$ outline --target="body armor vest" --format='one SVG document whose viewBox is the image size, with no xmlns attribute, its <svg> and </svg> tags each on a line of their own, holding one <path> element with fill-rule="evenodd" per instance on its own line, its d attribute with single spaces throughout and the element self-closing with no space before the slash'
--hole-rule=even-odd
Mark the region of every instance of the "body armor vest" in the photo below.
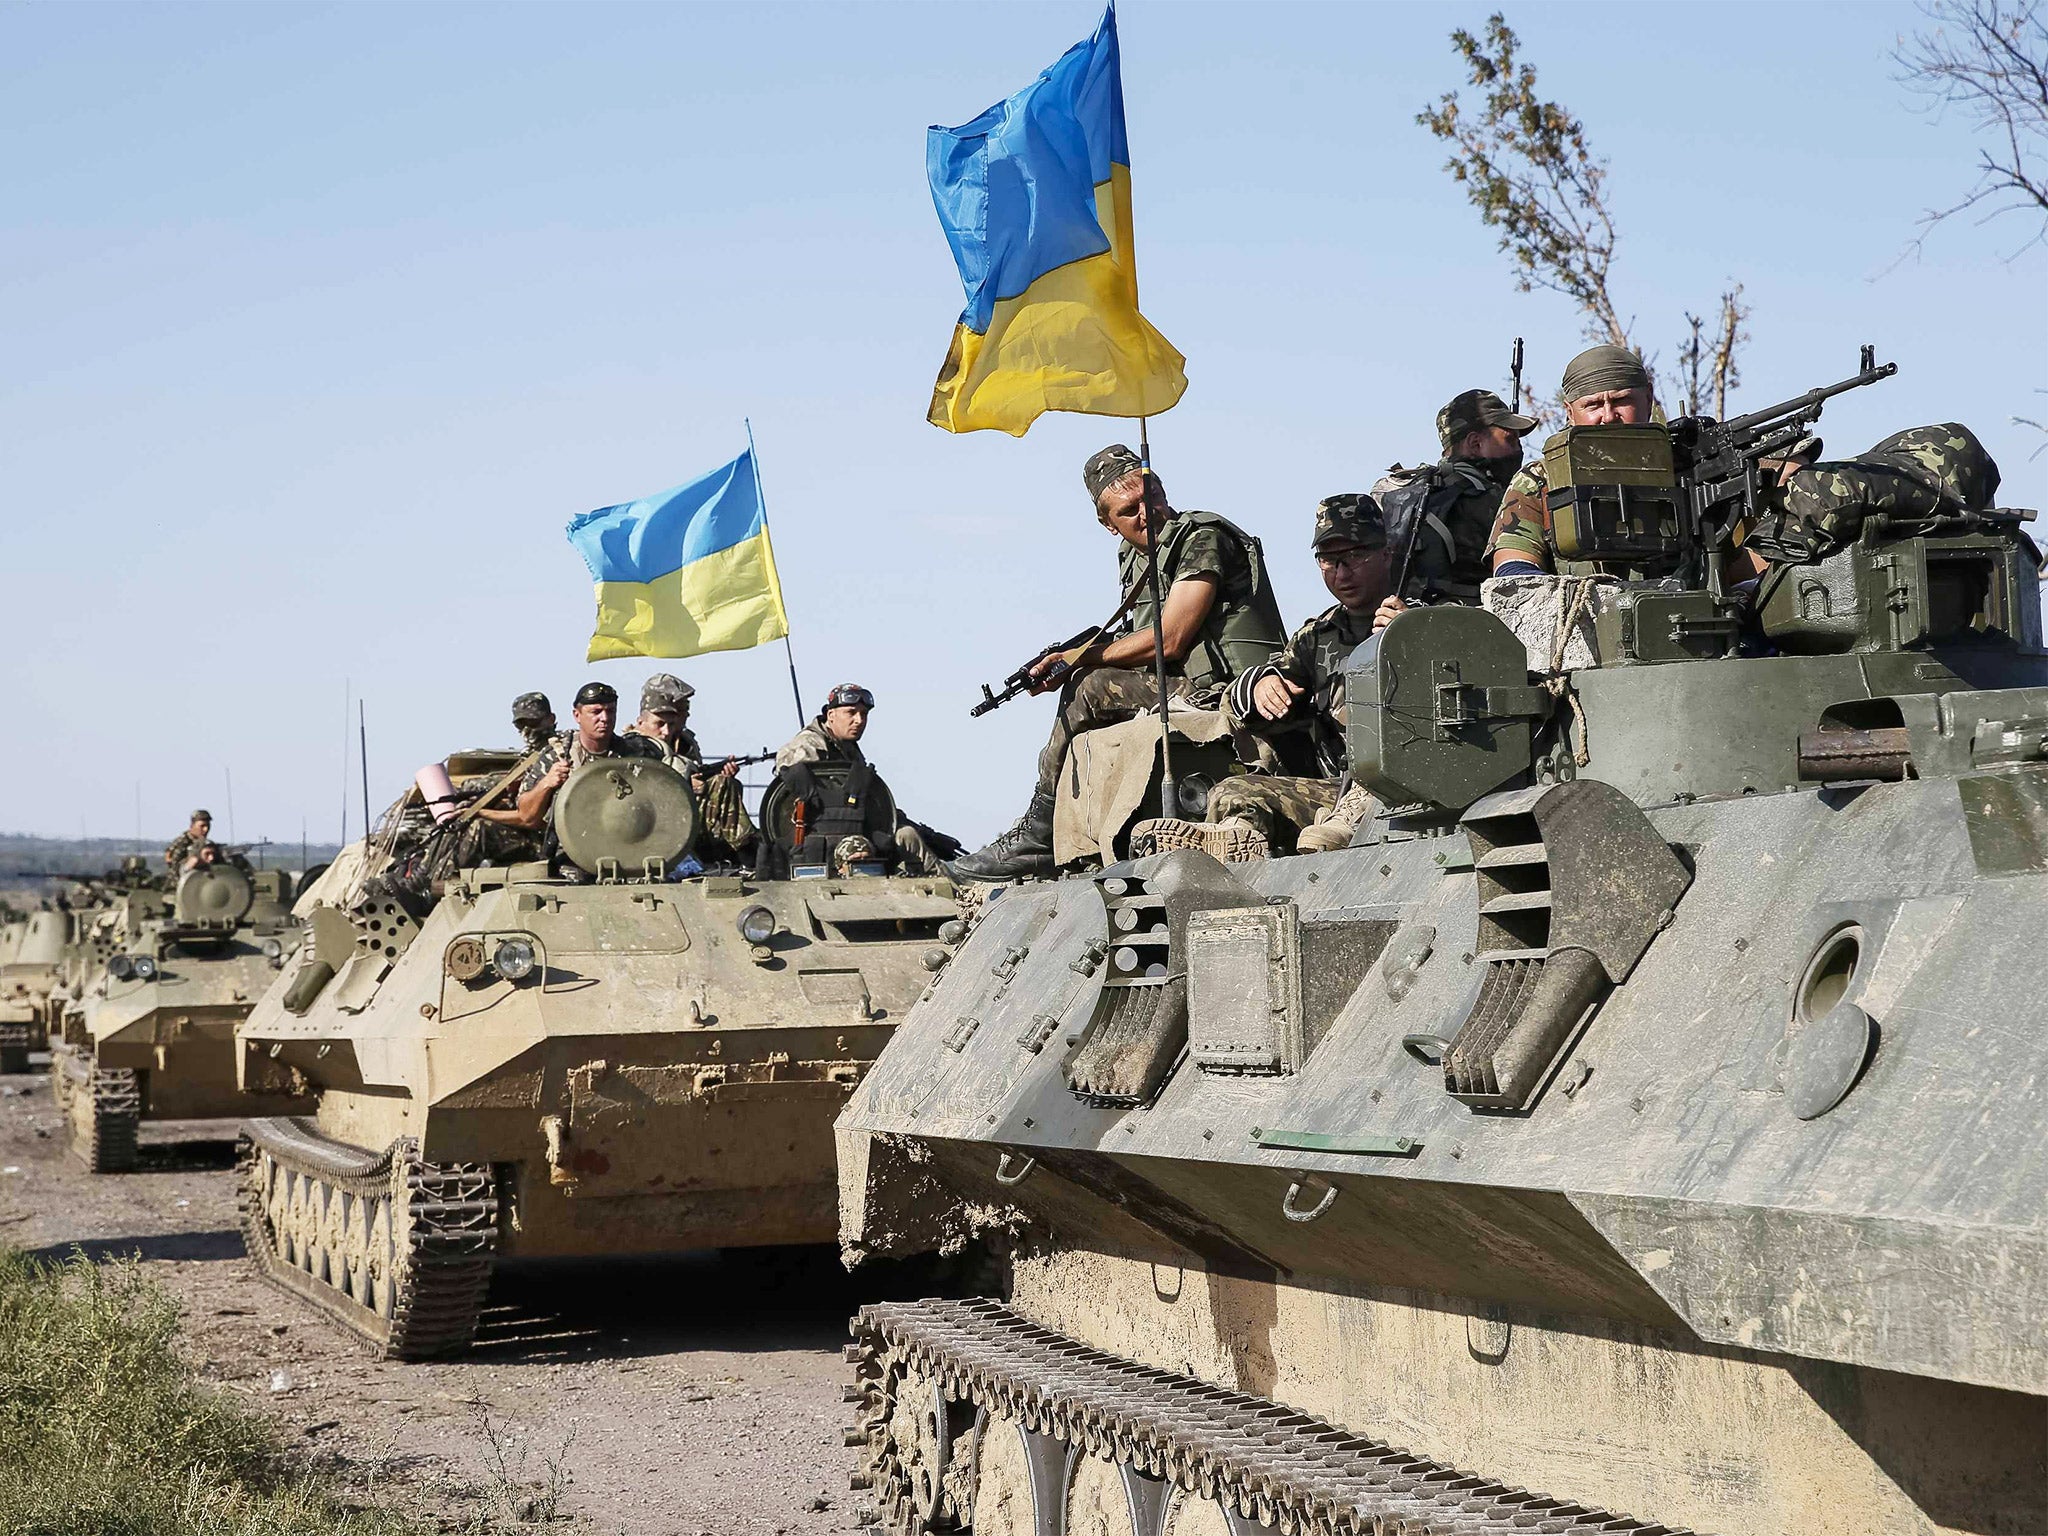
<svg viewBox="0 0 2048 1536">
<path fill-rule="evenodd" d="M 1159 552 L 1162 592 L 1172 584 L 1178 554 L 1187 539 L 1200 527 L 1217 527 L 1242 550 L 1248 567 L 1250 590 L 1243 598 L 1234 599 L 1221 589 L 1195 643 L 1179 667 L 1195 696 L 1226 686 L 1234 677 L 1266 661 L 1285 641 L 1286 634 L 1265 567 L 1261 542 L 1218 513 L 1177 511 L 1160 540 Z M 1157 616 L 1146 581 L 1143 551 L 1131 550 L 1140 593 L 1132 608 L 1131 626 L 1135 632 L 1153 626 Z"/>
</svg>

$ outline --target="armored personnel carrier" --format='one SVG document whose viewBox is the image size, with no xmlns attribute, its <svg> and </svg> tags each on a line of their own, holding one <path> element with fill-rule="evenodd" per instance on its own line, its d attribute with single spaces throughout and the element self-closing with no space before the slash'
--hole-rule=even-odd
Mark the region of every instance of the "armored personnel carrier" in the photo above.
<svg viewBox="0 0 2048 1536">
<path fill-rule="evenodd" d="M 1345 851 L 1229 865 L 1178 849 L 994 900 L 839 1119 L 847 1254 L 913 1252 L 996 1226 L 1017 1233 L 1008 1298 L 873 1306 L 854 1320 L 858 1446 L 880 1529 L 996 1536 L 1540 1531 L 1834 1533 L 2048 1531 L 2048 681 L 2030 516 L 1993 508 L 1996 474 L 1884 472 L 1887 454 L 1815 468 L 1839 493 L 1823 517 L 1776 518 L 1755 467 L 1775 437 L 1743 421 L 1574 430 L 1547 448 L 1559 554 L 1617 571 L 1495 582 L 1483 608 L 1427 608 L 1401 617 L 1348 663 L 1352 768 L 1385 807 Z M 1768 556 L 1752 602 L 1727 581 L 1739 513 Z"/>
<path fill-rule="evenodd" d="M 441 879 L 438 900 L 420 901 L 398 883 L 371 878 L 337 905 L 316 907 L 299 957 L 241 1028 L 241 1074 L 249 1089 L 314 1095 L 312 1115 L 251 1120 L 244 1168 L 243 1229 L 259 1269 L 401 1359 L 455 1352 L 470 1343 L 495 1258 L 609 1254 L 831 1242 L 837 1230 L 831 1120 L 924 986 L 935 934 L 959 913 L 949 882 L 806 863 L 806 837 L 781 850 L 801 878 L 766 881 L 736 870 L 674 878 L 696 839 L 697 816 L 685 778 L 658 760 L 604 757 L 582 764 L 556 794 L 551 813 L 560 859 L 458 869 Z"/>
<path fill-rule="evenodd" d="M 29 1070 L 29 1052 L 45 1046 L 47 1009 L 67 933 L 69 913 L 51 908 L 39 908 L 12 922 L 0 934 L 0 1073 L 21 1073 Z"/>
<path fill-rule="evenodd" d="M 250 871 L 222 862 L 185 872 L 171 892 L 140 886 L 121 893 L 106 910 L 87 916 L 70 962 L 77 976 L 51 1044 L 55 1099 L 69 1122 L 72 1149 L 94 1173 L 124 1172 L 135 1167 L 139 1120 L 224 1118 L 304 1106 L 291 1096 L 247 1096 L 237 1088 L 234 1029 L 276 978 L 287 944 L 296 940 L 289 912 L 290 876 L 281 870 Z"/>
</svg>

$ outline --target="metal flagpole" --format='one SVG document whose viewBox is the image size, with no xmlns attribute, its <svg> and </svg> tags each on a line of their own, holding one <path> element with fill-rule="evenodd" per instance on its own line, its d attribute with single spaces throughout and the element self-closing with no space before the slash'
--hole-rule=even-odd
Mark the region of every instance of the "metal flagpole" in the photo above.
<svg viewBox="0 0 2048 1536">
<path fill-rule="evenodd" d="M 1182 813 L 1171 761 L 1167 667 L 1164 648 L 1163 603 L 1159 576 L 1157 547 L 1162 526 L 1153 518 L 1151 489 L 1154 482 L 1149 444 L 1148 418 L 1140 417 L 1140 451 L 1148 535 L 1146 549 L 1147 578 L 1155 612 L 1153 654 L 1155 680 L 1159 697 L 1161 772 L 1161 817 L 1177 817 Z"/>
<path fill-rule="evenodd" d="M 785 609 L 785 649 L 800 730 L 808 721 L 795 665 Z M 769 528 L 765 497 L 750 418 L 743 418 L 749 444 L 749 459 L 753 469 L 757 490 L 757 497 L 761 510 L 764 532 Z"/>
</svg>

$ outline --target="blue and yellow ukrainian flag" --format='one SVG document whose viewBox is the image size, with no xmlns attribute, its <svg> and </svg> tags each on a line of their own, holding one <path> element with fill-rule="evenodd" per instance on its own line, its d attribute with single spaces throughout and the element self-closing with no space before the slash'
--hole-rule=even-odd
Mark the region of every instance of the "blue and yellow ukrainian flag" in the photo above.
<svg viewBox="0 0 2048 1536">
<path fill-rule="evenodd" d="M 1128 150 L 1113 4 L 1092 38 L 1072 48 L 1030 86 L 960 127 L 928 130 L 929 183 L 968 299 L 933 394 L 928 420 L 951 432 L 993 428 L 1019 436 L 1047 409 L 1130 417 L 1156 414 L 1177 403 L 1186 386 L 1183 356 L 1138 312 Z"/>
<path fill-rule="evenodd" d="M 729 464 L 680 487 L 641 500 L 588 512 L 570 521 L 566 534 L 583 558 L 595 582 L 598 611 L 587 659 L 594 661 L 634 656 L 685 657 L 711 651 L 743 649 L 786 636 L 788 627 L 751 449 Z"/>
</svg>

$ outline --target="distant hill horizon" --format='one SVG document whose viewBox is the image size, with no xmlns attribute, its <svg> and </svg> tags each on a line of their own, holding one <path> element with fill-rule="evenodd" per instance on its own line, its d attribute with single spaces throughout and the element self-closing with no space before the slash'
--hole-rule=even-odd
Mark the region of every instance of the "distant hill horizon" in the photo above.
<svg viewBox="0 0 2048 1536">
<path fill-rule="evenodd" d="M 182 827 L 160 838 L 108 837 L 60 837 L 18 832 L 0 832 L 0 883 L 16 884 L 42 877 L 70 877 L 98 874 L 116 868 L 124 857 L 139 852 L 155 867 L 160 863 L 163 850 Z M 307 840 L 303 845 L 296 836 L 286 840 L 245 839 L 235 842 L 217 835 L 223 846 L 243 847 L 253 865 L 298 870 L 330 861 L 340 849 L 335 842 Z"/>
</svg>

